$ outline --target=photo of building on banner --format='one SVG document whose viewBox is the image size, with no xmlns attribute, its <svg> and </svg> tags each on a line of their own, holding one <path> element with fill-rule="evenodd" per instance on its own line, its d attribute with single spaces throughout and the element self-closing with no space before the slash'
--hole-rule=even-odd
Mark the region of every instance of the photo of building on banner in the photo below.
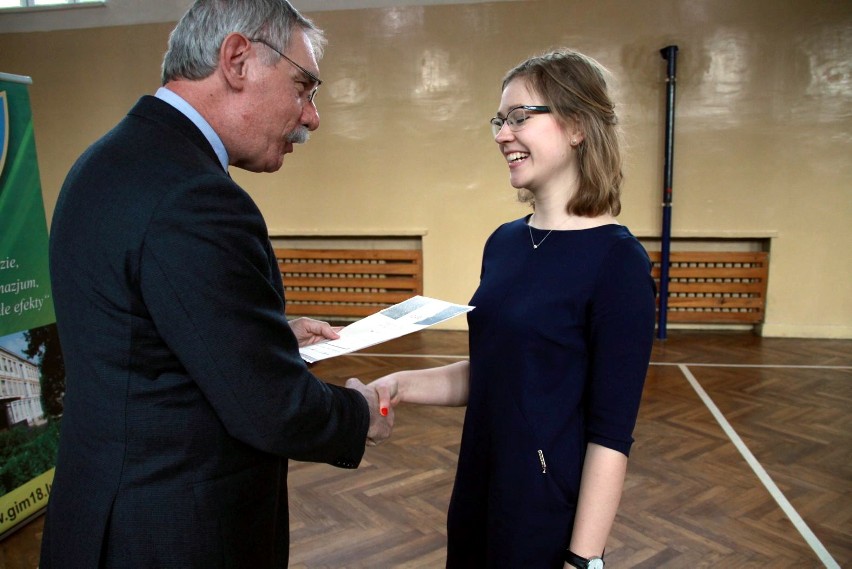
<svg viewBox="0 0 852 569">
<path fill-rule="evenodd" d="M 36 154 L 33 125 L 28 89 L 31 82 L 28 77 L 0 73 L 0 364 L 0 540 L 24 522 L 41 513 L 47 504 L 53 477 L 65 381 L 65 374 L 56 329 L 48 266 L 48 234 Z"/>
</svg>

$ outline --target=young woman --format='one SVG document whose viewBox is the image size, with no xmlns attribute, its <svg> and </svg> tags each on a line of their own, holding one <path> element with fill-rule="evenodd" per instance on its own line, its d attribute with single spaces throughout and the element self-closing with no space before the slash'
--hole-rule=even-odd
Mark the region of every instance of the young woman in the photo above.
<svg viewBox="0 0 852 569">
<path fill-rule="evenodd" d="M 469 314 L 470 360 L 438 368 L 397 372 L 372 382 L 395 393 L 391 404 L 467 405 L 457 473 L 448 516 L 448 560 L 449 568 L 500 567 L 522 568 L 603 567 L 603 554 L 621 495 L 632 436 L 653 341 L 656 294 L 646 251 L 629 231 L 615 220 L 620 211 L 621 162 L 616 119 L 601 67 L 590 58 L 566 49 L 531 58 L 510 71 L 504 79 L 499 110 L 491 122 L 496 143 L 507 164 L 511 183 L 534 209 L 532 214 L 498 227 L 485 244 L 479 288 L 470 302 L 477 308 Z"/>
</svg>

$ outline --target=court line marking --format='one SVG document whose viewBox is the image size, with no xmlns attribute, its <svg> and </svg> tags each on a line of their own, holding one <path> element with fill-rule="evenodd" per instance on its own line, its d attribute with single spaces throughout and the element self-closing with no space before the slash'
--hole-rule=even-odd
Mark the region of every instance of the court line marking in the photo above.
<svg viewBox="0 0 852 569">
<path fill-rule="evenodd" d="M 672 362 L 650 362 L 650 366 L 674 366 L 705 367 L 738 368 L 769 368 L 792 369 L 814 369 L 837 370 L 852 370 L 852 366 L 836 365 L 796 365 L 774 364 L 737 364 L 715 363 L 694 363 Z M 470 355 L 413 354 L 366 353 L 359 353 L 348 353 L 336 357 L 371 357 L 394 358 L 421 358 L 444 359 L 468 359 Z"/>
<path fill-rule="evenodd" d="M 829 569 L 841 569 L 840 566 L 804 521 L 751 452 L 685 364 L 679 364 L 678 367 L 726 434 L 776 502 L 825 566 Z"/>
<path fill-rule="evenodd" d="M 469 355 L 456 355 L 422 354 L 396 354 L 374 353 L 347 353 L 337 357 L 371 357 L 394 358 L 422 358 L 445 359 L 469 359 Z"/>
<path fill-rule="evenodd" d="M 740 368 L 761 368 L 784 369 L 814 369 L 837 370 L 852 370 L 852 366 L 844 365 L 807 365 L 785 364 L 737 364 L 715 363 L 694 363 L 672 362 L 651 362 L 650 365 L 667 366 L 672 366 L 705 367 Z"/>
</svg>

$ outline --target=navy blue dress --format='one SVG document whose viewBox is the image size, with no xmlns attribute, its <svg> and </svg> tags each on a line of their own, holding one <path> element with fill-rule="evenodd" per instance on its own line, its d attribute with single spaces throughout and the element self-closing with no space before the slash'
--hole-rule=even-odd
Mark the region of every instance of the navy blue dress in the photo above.
<svg viewBox="0 0 852 569">
<path fill-rule="evenodd" d="M 624 226 L 612 224 L 585 230 L 547 231 L 531 229 L 539 249 L 532 248 L 527 217 L 500 226 L 485 243 L 480 285 L 470 303 L 477 308 L 468 314 L 470 334 L 470 396 L 464 424 L 458 468 L 448 516 L 448 567 L 560 568 L 571 535 L 586 447 L 590 441 L 628 455 L 653 341 L 655 314 L 655 288 L 650 272 L 650 262 L 644 248 Z"/>
</svg>

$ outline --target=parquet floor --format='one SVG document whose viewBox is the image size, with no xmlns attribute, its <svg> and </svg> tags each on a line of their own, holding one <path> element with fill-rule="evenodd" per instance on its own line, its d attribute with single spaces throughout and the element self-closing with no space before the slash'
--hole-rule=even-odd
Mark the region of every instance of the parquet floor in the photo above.
<svg viewBox="0 0 852 569">
<path fill-rule="evenodd" d="M 692 569 L 706 567 L 769 568 L 852 567 L 852 341 L 781 339 L 764 339 L 747 334 L 674 331 L 655 345 L 636 431 L 624 496 L 607 549 L 607 567 Z M 445 514 L 453 479 L 464 409 L 404 406 L 397 409 L 395 436 L 381 447 L 369 448 L 359 470 L 350 472 L 319 464 L 290 463 L 291 568 L 428 568 L 444 566 Z M 396 369 L 441 365 L 466 356 L 465 332 L 425 331 L 352 355 L 316 363 L 315 374 L 337 384 L 352 376 L 369 380 Z M 34 569 L 43 520 L 38 519 L 0 543 L 0 569 Z"/>
</svg>

